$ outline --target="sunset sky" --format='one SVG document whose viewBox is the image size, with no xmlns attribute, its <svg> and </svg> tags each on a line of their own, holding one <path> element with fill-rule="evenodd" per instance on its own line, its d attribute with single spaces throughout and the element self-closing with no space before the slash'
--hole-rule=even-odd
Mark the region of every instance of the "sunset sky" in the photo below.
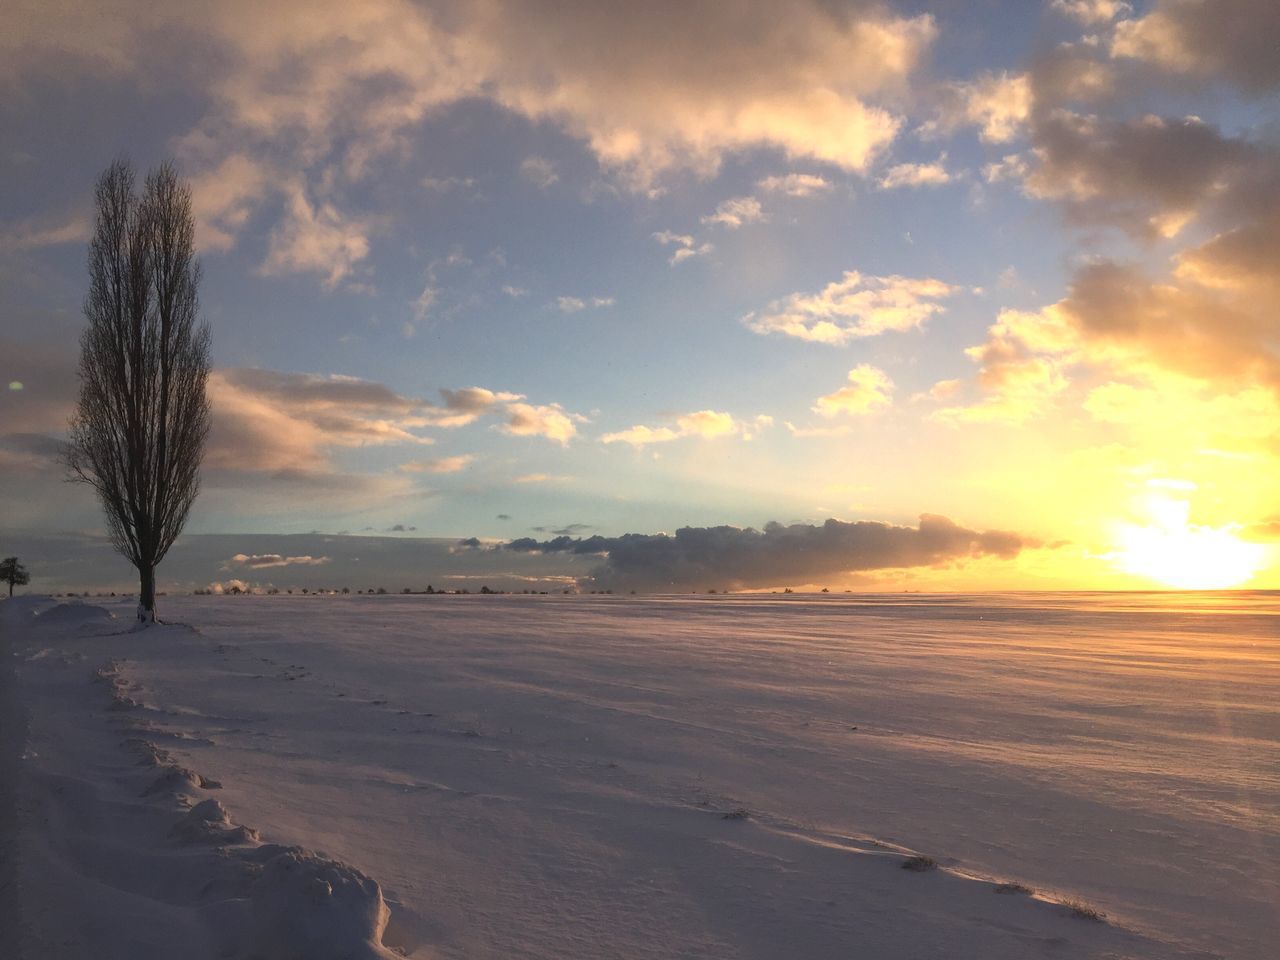
<svg viewBox="0 0 1280 960">
<path fill-rule="evenodd" d="M 172 156 L 192 183 L 203 269 L 202 311 L 212 330 L 214 427 L 190 535 L 159 576 L 175 586 L 224 581 L 402 586 L 485 577 L 508 586 L 589 575 L 618 588 L 1087 589 L 1280 585 L 1280 5 L 1271 0 L 824 2 L 341 2 L 105 3 L 9 0 L 0 16 L 0 555 L 23 552 L 41 589 L 130 582 L 128 566 L 102 562 L 100 512 L 88 488 L 63 484 L 53 457 L 72 407 L 94 178 L 121 153 L 143 169 Z"/>
</svg>

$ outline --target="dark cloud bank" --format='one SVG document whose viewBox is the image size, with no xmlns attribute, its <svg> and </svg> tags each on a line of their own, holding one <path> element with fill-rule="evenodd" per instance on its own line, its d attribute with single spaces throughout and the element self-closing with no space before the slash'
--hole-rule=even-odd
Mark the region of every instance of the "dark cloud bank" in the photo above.
<svg viewBox="0 0 1280 960">
<path fill-rule="evenodd" d="M 508 552 L 602 556 L 604 560 L 583 583 L 594 587 L 640 589 L 658 591 L 764 587 L 811 583 L 853 572 L 928 566 L 987 556 L 1010 559 L 1031 543 L 1013 532 L 969 530 L 942 516 L 925 514 L 916 528 L 869 521 L 846 522 L 830 519 L 821 525 L 768 523 L 762 530 L 727 526 L 679 528 L 675 534 L 628 534 L 618 537 L 559 538 L 543 541 L 523 537 L 501 547 Z"/>
</svg>

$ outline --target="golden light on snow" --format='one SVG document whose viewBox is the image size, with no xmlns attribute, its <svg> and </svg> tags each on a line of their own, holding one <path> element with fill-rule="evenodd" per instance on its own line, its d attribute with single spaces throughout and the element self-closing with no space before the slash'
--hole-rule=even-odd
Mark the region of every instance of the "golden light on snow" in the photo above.
<svg viewBox="0 0 1280 960">
<path fill-rule="evenodd" d="M 1254 576 L 1266 563 L 1267 547 L 1245 541 L 1237 537 L 1238 524 L 1215 527 L 1189 523 L 1190 504 L 1186 501 L 1163 497 L 1152 497 L 1145 503 L 1154 521 L 1149 525 L 1117 524 L 1115 531 L 1115 549 L 1110 556 L 1115 566 L 1124 571 L 1178 589 L 1223 589 L 1239 586 Z"/>
</svg>

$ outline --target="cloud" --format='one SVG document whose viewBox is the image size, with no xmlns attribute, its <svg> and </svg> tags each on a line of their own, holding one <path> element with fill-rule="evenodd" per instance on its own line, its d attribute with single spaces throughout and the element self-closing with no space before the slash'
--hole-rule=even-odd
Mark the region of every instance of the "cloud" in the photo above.
<svg viewBox="0 0 1280 960">
<path fill-rule="evenodd" d="M 995 183 L 1007 180 L 1021 181 L 1025 178 L 1030 168 L 1026 158 L 1018 154 L 1008 154 L 999 160 L 984 165 L 983 170 L 984 179 L 989 183 Z"/>
<path fill-rule="evenodd" d="M 441 388 L 440 393 L 444 401 L 444 407 L 432 409 L 432 422 L 436 425 L 447 427 L 456 427 L 468 424 L 505 403 L 522 399 L 520 394 L 496 392 L 480 387 L 468 387 L 454 390 Z"/>
<path fill-rule="evenodd" d="M 1124 0 L 1052 0 L 1051 8 L 1086 25 L 1105 24 L 1132 12 L 1132 5 Z"/>
<path fill-rule="evenodd" d="M 693 235 L 677 234 L 671 231 L 660 231 L 652 234 L 653 238 L 662 245 L 675 247 L 668 263 L 673 266 L 688 259 L 707 255 L 714 250 L 713 244 L 706 242 L 699 245 Z"/>
<path fill-rule="evenodd" d="M 904 187 L 917 188 L 924 186 L 938 186 L 952 182 L 953 178 L 945 167 L 945 153 L 932 163 L 903 163 L 892 166 L 878 182 L 880 189 L 895 189 Z"/>
<path fill-rule="evenodd" d="M 791 435 L 798 438 L 824 438 L 849 435 L 852 431 L 852 426 L 847 423 L 829 426 L 799 426 L 789 421 L 785 421 L 785 426 Z"/>
<path fill-rule="evenodd" d="M 600 439 L 607 444 L 619 442 L 639 447 L 652 444 L 672 441 L 680 438 L 681 434 L 673 428 L 667 427 L 660 427 L 654 428 L 643 425 L 637 425 L 625 430 L 606 434 Z"/>
<path fill-rule="evenodd" d="M 405 156 L 422 124 L 453 104 L 480 98 L 532 123 L 550 125 L 581 142 L 623 184 L 644 191 L 672 170 L 712 175 L 727 155 L 761 148 L 863 172 L 898 132 L 902 119 L 874 100 L 896 96 L 916 70 L 937 32 L 931 16 L 896 16 L 886 5 L 868 0 L 837 8 L 814 0 L 745 0 L 730 7 L 665 0 L 646 4 L 494 0 L 442 8 L 397 0 L 368 0 L 357 5 L 330 0 L 283 0 L 265 7 L 248 4 L 161 4 L 124 0 L 113 5 L 63 5 L 54 17 L 42 4 L 25 4 L 12 14 L 0 39 L 0 82 L 9 96 L 20 96 L 52 77 L 99 80 L 126 77 L 143 84 L 196 87 L 207 110 L 178 142 L 181 157 L 198 179 L 211 171 L 201 215 L 209 249 L 228 249 L 252 212 L 283 198 L 285 218 L 276 228 L 265 269 L 314 273 L 333 288 L 367 257 L 371 225 L 342 212 L 345 197 L 381 164 Z M 180 63 L 151 55 L 156 36 L 189 55 Z M 305 171 L 288 184 L 283 171 Z"/>
<path fill-rule="evenodd" d="M 1244 538 L 1257 542 L 1273 542 L 1280 543 L 1280 516 L 1250 525 L 1243 530 Z"/>
<path fill-rule="evenodd" d="M 196 240 L 202 252 L 225 252 L 234 246 L 237 234 L 247 223 L 257 206 L 268 195 L 270 182 L 276 175 L 265 164 L 241 152 L 227 154 L 214 166 L 203 169 L 191 178 L 192 210 L 196 223 Z"/>
<path fill-rule="evenodd" d="M 550 119 L 586 142 L 603 165 L 619 171 L 626 181 L 643 189 L 665 171 L 682 167 L 706 175 L 716 172 L 725 153 L 761 147 L 777 149 L 790 157 L 815 159 L 862 171 L 897 132 L 900 121 L 885 109 L 867 103 L 864 97 L 899 86 L 915 67 L 936 32 L 931 17 L 897 18 L 877 3 L 839 10 L 811 2 L 748 0 L 730 7 L 664 2 L 637 5 L 559 4 L 554 16 L 542 5 L 481 4 L 468 32 L 475 43 L 489 47 L 494 100 L 534 120 Z"/>
<path fill-rule="evenodd" d="M 439 295 L 439 289 L 428 282 L 421 293 L 411 304 L 415 321 L 420 324 L 426 320 L 430 310 L 437 300 Z"/>
<path fill-rule="evenodd" d="M 1208 207 L 1246 206 L 1245 196 L 1262 200 L 1276 189 L 1273 170 L 1276 152 L 1245 140 L 1227 137 L 1197 118 L 1168 119 L 1152 115 L 1126 120 L 1112 120 L 1058 109 L 1037 121 L 1034 137 L 1036 163 L 1025 177 L 1025 190 L 1033 197 L 1060 201 L 1075 221 L 1113 224 L 1140 238 L 1169 237 Z"/>
<path fill-rule="evenodd" d="M 313 203 L 301 181 L 295 181 L 286 188 L 287 199 L 285 217 L 270 232 L 267 257 L 261 268 L 266 275 L 276 275 L 289 272 L 308 272 L 322 275 L 324 289 L 332 290 L 369 256 L 372 221 L 368 218 L 344 215 L 330 202 Z"/>
<path fill-rule="evenodd" d="M 212 468 L 267 471 L 320 469 L 328 464 L 328 448 L 396 444 L 425 444 L 433 441 L 411 431 L 429 422 L 421 414 L 424 405 L 379 383 L 348 377 L 285 373 L 260 369 L 242 368 L 214 370 L 207 385 L 214 418 L 205 462 Z"/>
<path fill-rule="evenodd" d="M 1066 297 L 1037 311 L 1003 311 L 984 342 L 966 352 L 981 365 L 979 383 L 989 395 L 973 407 L 942 410 L 936 415 L 944 419 L 999 419 L 1023 421 L 1038 414 L 1066 388 L 1072 367 L 1085 366 L 1112 376 L 1145 377 L 1167 374 L 1190 377 L 1216 390 L 1234 392 L 1250 385 L 1263 385 L 1280 397 L 1280 348 L 1275 339 L 1275 318 L 1270 308 L 1277 291 L 1276 269 L 1280 264 L 1280 210 L 1273 216 L 1219 235 L 1178 255 L 1172 277 L 1152 278 L 1135 265 L 1097 259 L 1076 271 Z"/>
<path fill-rule="evenodd" d="M 983 557 L 1014 558 L 1029 542 L 1017 534 L 1003 531 L 976 531 L 959 526 L 944 516 L 922 515 L 917 528 L 870 521 L 844 522 L 832 518 L 821 525 L 768 523 L 762 531 L 726 526 L 707 528 L 683 527 L 674 534 L 630 534 L 609 538 L 600 536 L 578 539 L 565 536 L 546 541 L 524 538 L 507 542 L 505 551 L 603 557 L 605 562 L 591 573 L 588 583 L 599 587 L 656 590 L 700 590 L 710 588 L 754 588 L 812 583 L 861 571 L 943 565 Z"/>
<path fill-rule="evenodd" d="M 966 350 L 966 354 L 980 365 L 978 381 L 985 394 L 973 403 L 940 408 L 931 419 L 953 423 L 991 422 L 1022 423 L 1042 414 L 1068 386 L 1066 370 L 1080 359 L 1081 341 L 1070 316 L 1058 304 L 1039 311 L 1003 310 L 989 329 L 985 343 Z M 947 386 L 934 396 L 945 403 L 960 392 L 954 381 L 947 381 Z"/>
<path fill-rule="evenodd" d="M 1275 54 L 1280 47 L 1280 8 L 1270 0 L 1157 0 L 1143 17 L 1117 23 L 1110 50 L 1115 57 L 1137 59 L 1174 73 L 1227 81 L 1249 94 L 1264 95 L 1280 87 L 1280 58 Z"/>
<path fill-rule="evenodd" d="M 557 182 L 559 178 L 553 162 L 545 157 L 531 156 L 524 159 L 520 164 L 519 171 L 522 178 L 528 181 L 541 189 L 545 190 Z"/>
<path fill-rule="evenodd" d="M 473 455 L 456 455 L 442 458 L 410 461 L 400 465 L 399 469 L 403 472 L 418 473 L 423 472 L 437 474 L 444 474 L 460 472 L 472 463 L 475 459 Z"/>
<path fill-rule="evenodd" d="M 1215 240 L 1184 255 L 1185 276 L 1173 283 L 1154 282 L 1133 266 L 1100 260 L 1076 273 L 1067 298 L 1057 305 L 1095 352 L 1122 356 L 1126 364 L 1139 368 L 1150 365 L 1226 385 L 1263 382 L 1280 391 L 1280 347 L 1275 338 L 1275 318 L 1271 309 L 1256 298 L 1275 282 L 1270 276 L 1253 283 L 1244 270 L 1227 278 L 1243 277 L 1238 286 L 1229 279 L 1219 287 L 1215 254 L 1227 253 Z M 1280 263 L 1280 243 L 1268 250 L 1273 263 Z"/>
<path fill-rule="evenodd" d="M 1034 97 L 1031 79 L 1025 74 L 1012 74 L 1002 71 L 981 73 L 973 80 L 948 84 L 939 93 L 938 117 L 924 125 L 922 132 L 929 135 L 941 132 L 951 132 L 962 126 L 976 127 L 982 140 L 992 143 L 1007 143 L 1018 136 L 1031 115 Z"/>
<path fill-rule="evenodd" d="M 28 473 L 36 475 L 49 475 L 60 471 L 65 446 L 62 441 L 44 434 L 18 432 L 0 435 L 0 475 L 18 473 Z"/>
<path fill-rule="evenodd" d="M 317 566 L 331 563 L 330 556 L 283 556 L 279 554 L 260 554 L 250 555 L 239 553 L 230 558 L 224 565 L 224 570 L 239 566 L 254 569 L 263 569 L 290 566 Z"/>
<path fill-rule="evenodd" d="M 74 243 L 86 243 L 90 235 L 90 224 L 87 218 L 79 216 L 56 218 L 30 218 L 16 223 L 0 224 L 0 253 L 20 252 L 52 246 Z"/>
<path fill-rule="evenodd" d="M 758 181 L 757 186 L 761 191 L 779 193 L 787 196 L 804 198 L 828 192 L 833 188 L 833 183 L 821 176 L 809 174 L 791 173 L 792 174 L 768 176 Z"/>
<path fill-rule="evenodd" d="M 891 396 L 894 386 L 892 381 L 884 371 L 864 362 L 850 370 L 848 376 L 849 385 L 817 399 L 813 411 L 825 417 L 831 418 L 841 414 L 856 416 L 864 415 L 884 409 L 892 403 Z"/>
<path fill-rule="evenodd" d="M 535 472 L 514 477 L 512 482 L 519 484 L 541 484 L 562 482 L 569 479 L 568 477 L 556 476 L 545 473 Z"/>
<path fill-rule="evenodd" d="M 506 404 L 507 422 L 499 427 L 503 432 L 518 436 L 540 436 L 566 445 L 577 433 L 576 423 L 586 421 L 585 417 L 567 412 L 558 404 L 538 405 L 521 402 L 514 402 Z"/>
<path fill-rule="evenodd" d="M 738 435 L 744 439 L 752 439 L 759 430 L 772 425 L 773 419 L 765 414 L 746 421 L 736 419 L 729 413 L 707 409 L 675 416 L 675 427 L 637 425 L 625 430 L 606 434 L 600 438 L 604 444 L 623 443 L 636 447 L 668 442 L 687 437 L 711 439 Z"/>
<path fill-rule="evenodd" d="M 617 300 L 613 297 L 596 297 L 584 298 L 573 296 L 559 296 L 556 301 L 556 306 L 562 313 L 574 313 L 582 311 L 588 308 L 607 308 L 615 305 Z"/>
<path fill-rule="evenodd" d="M 701 217 L 701 223 L 708 225 L 720 225 L 730 229 L 736 229 L 748 223 L 765 221 L 767 218 L 758 199 L 750 195 L 726 200 L 720 203 L 714 213 Z"/>
<path fill-rule="evenodd" d="M 746 315 L 742 321 L 755 332 L 762 334 L 778 333 L 810 341 L 838 345 L 890 331 L 902 332 L 920 327 L 931 317 L 946 310 L 939 301 L 961 292 L 959 288 L 931 278 L 884 277 L 866 276 L 857 271 L 846 271 L 840 280 L 832 282 L 817 294 L 796 293 L 770 304 L 766 311 Z"/>
<path fill-rule="evenodd" d="M 455 176 L 439 177 L 425 176 L 420 182 L 421 186 L 428 191 L 436 193 L 446 193 L 461 189 L 469 189 L 475 186 L 476 180 L 472 177 L 461 177 Z"/>
<path fill-rule="evenodd" d="M 208 383 L 214 418 L 205 462 L 211 469 L 269 473 L 274 479 L 299 484 L 328 484 L 335 476 L 330 457 L 332 449 L 392 445 L 428 445 L 435 441 L 417 431 L 430 427 L 459 428 L 492 414 L 509 418 L 503 430 L 521 435 L 539 434 L 562 442 L 572 435 L 575 415 L 564 413 L 558 405 L 531 405 L 522 395 L 473 387 L 440 391 L 442 404 L 433 404 L 397 393 L 383 384 L 346 376 L 285 373 L 259 369 L 215 369 Z M 465 458 L 457 457 L 418 462 L 424 472 L 449 472 L 444 467 L 461 469 Z"/>
</svg>

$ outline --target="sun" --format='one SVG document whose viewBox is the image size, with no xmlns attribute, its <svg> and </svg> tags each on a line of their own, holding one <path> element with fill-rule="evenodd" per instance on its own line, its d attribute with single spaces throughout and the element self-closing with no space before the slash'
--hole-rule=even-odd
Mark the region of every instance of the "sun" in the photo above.
<svg viewBox="0 0 1280 960">
<path fill-rule="evenodd" d="M 1248 581 L 1266 563 L 1266 546 L 1241 540 L 1236 534 L 1239 525 L 1216 527 L 1195 525 L 1188 522 L 1189 504 L 1184 501 L 1161 497 L 1149 499 L 1147 505 L 1155 520 L 1152 525 L 1117 524 L 1115 532 L 1115 549 L 1109 557 L 1119 569 L 1177 589 L 1224 589 L 1238 586 Z"/>
</svg>

